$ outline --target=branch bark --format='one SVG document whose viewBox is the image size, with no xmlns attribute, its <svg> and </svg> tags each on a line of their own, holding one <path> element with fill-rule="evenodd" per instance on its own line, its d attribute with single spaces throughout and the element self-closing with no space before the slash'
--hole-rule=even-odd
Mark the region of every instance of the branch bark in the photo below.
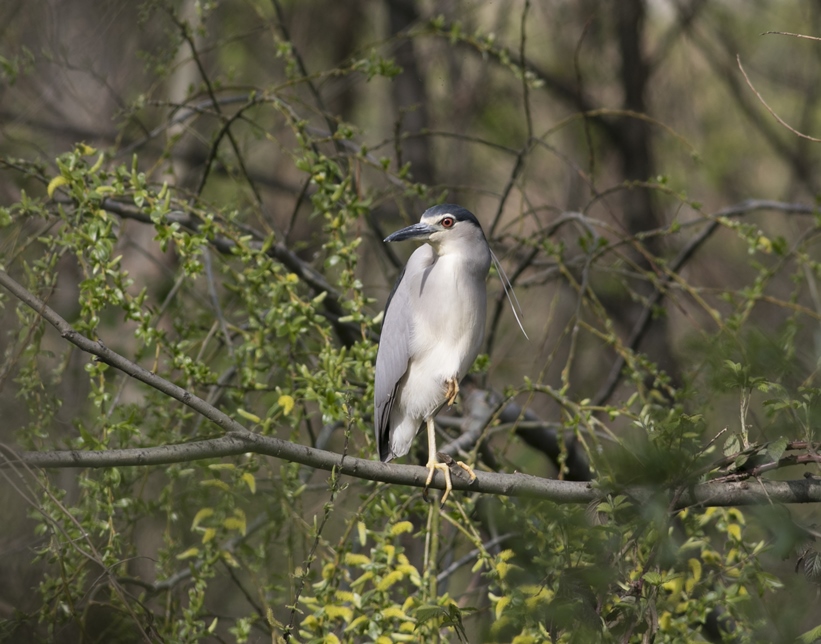
<svg viewBox="0 0 821 644">
<path fill-rule="evenodd" d="M 99 468 L 162 465 L 238 455 L 250 452 L 308 465 L 328 471 L 335 469 L 339 473 L 361 479 L 391 484 L 424 487 L 428 469 L 422 466 L 394 464 L 348 456 L 293 443 L 278 438 L 257 435 L 244 429 L 219 438 L 166 446 L 95 451 L 70 450 L 14 453 L 6 448 L 10 455 L 6 462 L 13 466 L 17 460 L 29 466 L 49 469 L 70 468 Z M 757 480 L 736 482 L 702 483 L 677 491 L 676 509 L 693 506 L 735 506 L 780 503 L 821 503 L 821 479 L 806 478 L 792 481 Z M 538 498 L 558 503 L 593 503 L 617 491 L 598 488 L 595 483 L 553 480 L 524 474 L 477 472 L 477 479 L 472 483 L 458 475 L 453 477 L 453 489 L 506 496 Z M 619 491 L 643 503 L 659 493 L 657 489 L 638 486 Z M 431 486 L 443 490 L 444 482 L 441 473 L 437 473 Z"/>
</svg>

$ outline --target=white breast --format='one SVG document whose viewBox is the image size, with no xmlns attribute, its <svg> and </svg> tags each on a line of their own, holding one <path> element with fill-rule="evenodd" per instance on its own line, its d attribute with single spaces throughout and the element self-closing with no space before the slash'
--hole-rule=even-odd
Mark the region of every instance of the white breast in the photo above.
<svg viewBox="0 0 821 644">
<path fill-rule="evenodd" d="M 408 370 L 400 383 L 391 415 L 391 424 L 394 428 L 392 450 L 398 456 L 407 453 L 413 438 L 422 423 L 445 403 L 446 382 L 454 377 L 458 382 L 469 370 L 480 349 L 484 334 L 486 315 L 486 269 L 479 280 L 466 273 L 471 268 L 453 255 L 438 256 L 436 262 L 425 270 L 405 277 L 410 280 L 414 302 L 414 310 L 425 315 L 414 315 L 410 343 L 410 359 Z"/>
</svg>

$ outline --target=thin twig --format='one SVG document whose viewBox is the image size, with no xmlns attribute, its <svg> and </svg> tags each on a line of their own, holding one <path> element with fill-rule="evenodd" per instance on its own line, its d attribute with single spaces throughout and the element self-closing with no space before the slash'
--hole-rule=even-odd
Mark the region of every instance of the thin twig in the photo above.
<svg viewBox="0 0 821 644">
<path fill-rule="evenodd" d="M 520 25 L 520 59 L 523 93 L 523 99 L 527 130 L 528 139 L 533 138 L 533 125 L 530 102 L 528 80 L 528 74 L 524 68 L 526 44 L 526 33 L 527 15 L 530 8 L 530 0 L 525 0 L 525 4 L 521 14 Z"/>
<path fill-rule="evenodd" d="M 784 127 L 794 134 L 804 139 L 814 142 L 821 142 L 821 139 L 812 137 L 802 133 L 795 129 L 784 121 L 767 103 L 753 85 L 743 67 L 740 59 L 740 55 L 737 55 L 736 59 L 740 70 L 747 84 L 762 104 L 773 117 Z"/>
<path fill-rule="evenodd" d="M 294 627 L 298 610 L 297 606 L 312 564 L 313 564 L 320 541 L 323 530 L 333 510 L 336 496 L 340 488 L 339 475 L 334 467 L 329 477 L 330 497 L 328 501 L 324 506 L 323 517 L 317 528 L 312 546 L 302 566 L 302 574 L 300 575 L 290 614 L 289 622 L 284 631 L 283 636 L 286 643 L 289 641 Z M 346 459 L 352 421 L 349 417 L 341 463 Z"/>
<path fill-rule="evenodd" d="M 649 327 L 655 308 L 663 298 L 673 278 L 705 242 L 709 239 L 722 223 L 722 219 L 762 210 L 772 210 L 795 214 L 812 214 L 818 211 L 817 207 L 803 204 L 789 203 L 767 200 L 748 200 L 721 210 L 712 215 L 710 223 L 697 235 L 693 237 L 670 264 L 665 275 L 660 278 L 653 292 L 647 299 L 644 309 L 635 324 L 630 336 L 625 344 L 627 350 L 635 350 Z M 607 379 L 593 399 L 592 406 L 599 406 L 609 399 L 621 378 L 621 372 L 626 362 L 624 355 L 619 355 L 613 365 Z"/>
</svg>

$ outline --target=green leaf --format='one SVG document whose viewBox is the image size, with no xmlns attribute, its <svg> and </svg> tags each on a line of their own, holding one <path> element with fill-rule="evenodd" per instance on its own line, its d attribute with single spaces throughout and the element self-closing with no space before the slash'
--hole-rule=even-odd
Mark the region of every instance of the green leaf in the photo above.
<svg viewBox="0 0 821 644">
<path fill-rule="evenodd" d="M 816 583 L 821 582 L 821 552 L 811 550 L 804 555 L 804 572 L 807 580 Z"/>
<path fill-rule="evenodd" d="M 730 456 L 736 454 L 740 451 L 741 447 L 740 441 L 738 435 L 734 434 L 731 434 L 724 443 L 723 449 L 725 456 Z"/>
<path fill-rule="evenodd" d="M 821 638 L 821 624 L 808 631 L 804 633 L 797 638 L 797 641 L 803 644 L 812 644 Z"/>
<path fill-rule="evenodd" d="M 426 622 L 436 618 L 443 618 L 447 616 L 448 612 L 446 608 L 438 605 L 422 605 L 417 608 L 415 612 L 416 619 L 420 622 Z"/>
<path fill-rule="evenodd" d="M 657 572 L 652 571 L 645 573 L 643 577 L 644 581 L 652 585 L 658 585 L 662 583 L 663 578 L 661 574 Z"/>
<path fill-rule="evenodd" d="M 782 437 L 770 443 L 766 447 L 767 453 L 773 461 L 779 461 L 785 451 L 788 444 L 787 438 Z"/>
</svg>

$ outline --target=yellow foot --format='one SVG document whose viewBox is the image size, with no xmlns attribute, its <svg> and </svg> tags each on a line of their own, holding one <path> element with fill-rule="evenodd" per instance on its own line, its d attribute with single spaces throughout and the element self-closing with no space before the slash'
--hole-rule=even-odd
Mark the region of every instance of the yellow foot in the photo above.
<svg viewBox="0 0 821 644">
<path fill-rule="evenodd" d="M 436 470 L 440 470 L 443 474 L 445 479 L 445 490 L 440 503 L 440 507 L 444 505 L 447 498 L 452 488 L 452 484 L 450 471 L 448 463 L 438 462 L 435 457 L 425 466 L 430 470 L 426 480 L 423 495 L 427 501 L 428 488 L 433 479 L 434 473 Z"/>
<path fill-rule="evenodd" d="M 456 464 L 460 467 L 466 472 L 467 472 L 470 478 L 471 483 L 476 480 L 477 477 L 472 467 L 471 467 L 462 461 L 456 461 Z"/>
<path fill-rule="evenodd" d="M 456 461 L 448 455 L 443 453 L 437 453 L 437 458 L 425 466 L 430 470 L 425 485 L 423 496 L 427 501 L 428 488 L 433 479 L 435 470 L 441 470 L 445 478 L 445 491 L 439 504 L 443 506 L 452 489 L 452 478 L 450 470 L 450 466 L 457 465 L 461 467 L 468 475 L 471 484 L 477 477 L 473 469 L 468 465 L 462 461 Z"/>
<path fill-rule="evenodd" d="M 459 386 L 458 382 L 456 378 L 451 378 L 446 381 L 446 402 L 448 406 L 452 406 L 459 392 Z"/>
</svg>

